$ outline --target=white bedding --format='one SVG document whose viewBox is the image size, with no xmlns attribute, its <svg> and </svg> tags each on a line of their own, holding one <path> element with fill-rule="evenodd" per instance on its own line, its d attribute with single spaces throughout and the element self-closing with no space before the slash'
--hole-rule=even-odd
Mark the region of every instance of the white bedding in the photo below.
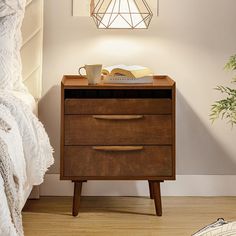
<svg viewBox="0 0 236 236">
<path fill-rule="evenodd" d="M 20 99 L 23 103 L 27 105 L 33 113 L 37 116 L 38 114 L 38 104 L 34 97 L 29 93 L 27 92 L 11 91 L 10 93 L 14 96 Z M 26 180 L 26 182 L 23 189 L 23 194 L 24 196 L 22 200 L 20 208 L 22 209 L 24 206 L 33 188 L 33 185 L 30 184 L 29 181 Z"/>
<path fill-rule="evenodd" d="M 38 112 L 37 109 L 38 109 L 36 100 L 35 99 L 31 94 L 27 92 L 11 91 L 11 92 L 15 97 L 19 98 L 22 102 L 28 106 L 33 113 L 37 116 Z"/>
<path fill-rule="evenodd" d="M 6 179 L 11 180 L 10 178 L 5 178 L 5 183 L 3 178 L 7 176 L 3 174 L 4 168 L 0 169 L 0 236 L 5 235 L 3 236 L 23 235 L 21 230 L 16 230 L 17 227 L 22 228 L 14 222 L 21 222 L 21 217 L 17 217 L 17 212 L 20 212 L 25 202 L 25 198 L 28 196 L 29 192 L 33 185 L 38 185 L 43 182 L 43 177 L 48 167 L 53 164 L 52 149 L 50 145 L 48 137 L 42 125 L 38 120 L 36 116 L 32 114 L 32 109 L 35 109 L 36 103 L 30 94 L 24 94 L 8 92 L 0 90 L 0 119 L 6 123 L 10 128 L 8 131 L 4 130 L 2 125 L 0 129 L 0 137 L 1 141 L 7 148 L 7 156 L 9 156 L 13 167 L 12 179 L 16 181 L 13 187 L 8 183 L 6 186 Z M 0 159 L 0 168 L 6 157 L 6 156 L 1 154 Z M 15 219 L 12 215 L 12 212 L 15 213 Z M 11 199 L 9 204 L 9 192 Z M 13 207 L 11 206 L 13 201 Z"/>
<path fill-rule="evenodd" d="M 44 175 L 48 167 L 53 164 L 52 149 L 47 135 L 42 124 L 41 124 L 33 113 L 37 115 L 37 103 L 31 94 L 26 93 L 28 89 L 24 86 L 22 78 L 22 69 L 20 53 L 20 49 L 22 45 L 21 34 L 21 26 L 25 11 L 26 0 L 0 0 L 0 236 L 24 236 L 21 217 L 21 210 L 31 190 L 33 185 L 38 185 L 42 183 Z M 11 90 L 22 92 L 8 92 Z M 26 62 L 25 66 L 29 67 Z"/>
</svg>

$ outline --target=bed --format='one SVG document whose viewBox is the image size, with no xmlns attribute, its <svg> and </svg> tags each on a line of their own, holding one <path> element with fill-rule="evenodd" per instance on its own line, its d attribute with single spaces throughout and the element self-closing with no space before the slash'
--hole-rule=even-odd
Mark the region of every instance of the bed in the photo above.
<svg viewBox="0 0 236 236">
<path fill-rule="evenodd" d="M 24 236 L 22 224 L 21 211 L 34 186 L 42 183 L 46 171 L 54 162 L 52 154 L 53 152 L 48 136 L 43 126 L 37 117 L 38 113 L 38 102 L 41 97 L 42 79 L 42 60 L 43 38 L 43 0 L 0 0 L 0 200 L 0 236 Z M 22 34 L 22 39 L 17 36 Z"/>
<path fill-rule="evenodd" d="M 22 99 L 24 102 L 30 106 L 35 115 L 38 115 L 38 102 L 41 97 L 42 85 L 42 62 L 43 40 L 43 0 L 27 0 L 26 3 L 25 15 L 23 21 L 21 29 L 22 29 L 22 46 L 21 50 L 22 68 L 22 73 L 23 81 L 32 96 L 18 93 L 15 93 L 15 95 Z M 25 203 L 31 192 L 31 198 L 39 198 L 39 187 L 34 187 L 34 191 L 32 193 L 32 186 L 28 186 L 25 190 Z"/>
<path fill-rule="evenodd" d="M 12 92 L 13 95 L 21 100 L 25 104 L 30 107 L 31 111 L 37 116 L 38 116 L 38 104 L 37 100 L 30 94 L 31 93 L 27 94 L 19 92 Z M 39 186 L 34 186 L 30 184 L 26 184 L 24 190 L 24 199 L 22 203 L 20 208 L 23 209 L 24 206 L 28 198 L 34 199 L 38 199 L 39 197 Z"/>
</svg>

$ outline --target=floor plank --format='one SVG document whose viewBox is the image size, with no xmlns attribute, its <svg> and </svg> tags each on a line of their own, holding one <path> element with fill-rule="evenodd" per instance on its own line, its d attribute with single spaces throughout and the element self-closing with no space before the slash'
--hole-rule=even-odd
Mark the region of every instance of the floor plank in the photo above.
<svg viewBox="0 0 236 236">
<path fill-rule="evenodd" d="M 73 236 L 77 235 L 84 236 L 154 236 L 188 236 L 197 230 L 221 217 L 231 221 L 236 220 L 236 197 L 163 197 L 163 217 L 156 217 L 155 212 L 154 201 L 148 198 L 134 197 L 82 197 L 80 213 L 78 217 L 71 217 L 72 198 L 68 197 L 43 197 L 39 200 L 29 200 L 26 205 L 23 212 L 23 221 L 25 236 L 49 236 L 68 235 Z"/>
</svg>

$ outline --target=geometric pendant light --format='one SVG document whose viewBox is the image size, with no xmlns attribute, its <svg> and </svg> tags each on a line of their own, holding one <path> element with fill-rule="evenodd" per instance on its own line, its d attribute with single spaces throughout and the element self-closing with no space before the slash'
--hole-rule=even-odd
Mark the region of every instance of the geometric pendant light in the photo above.
<svg viewBox="0 0 236 236">
<path fill-rule="evenodd" d="M 149 6 L 145 0 L 98 0 L 93 9 L 91 14 L 98 29 L 147 29 L 151 21 L 153 14 Z"/>
</svg>

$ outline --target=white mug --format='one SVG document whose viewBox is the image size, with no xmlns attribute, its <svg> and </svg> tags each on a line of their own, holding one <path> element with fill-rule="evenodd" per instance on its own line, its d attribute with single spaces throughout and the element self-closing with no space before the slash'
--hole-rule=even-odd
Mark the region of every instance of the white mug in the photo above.
<svg viewBox="0 0 236 236">
<path fill-rule="evenodd" d="M 97 84 L 101 82 L 101 76 L 102 68 L 102 64 L 92 64 L 88 65 L 87 63 L 87 65 L 80 67 L 78 73 L 79 71 L 79 75 L 80 75 L 87 78 L 88 79 L 88 83 L 91 84 Z M 83 69 L 85 69 L 86 73 L 86 75 L 82 75 L 80 71 Z"/>
</svg>

